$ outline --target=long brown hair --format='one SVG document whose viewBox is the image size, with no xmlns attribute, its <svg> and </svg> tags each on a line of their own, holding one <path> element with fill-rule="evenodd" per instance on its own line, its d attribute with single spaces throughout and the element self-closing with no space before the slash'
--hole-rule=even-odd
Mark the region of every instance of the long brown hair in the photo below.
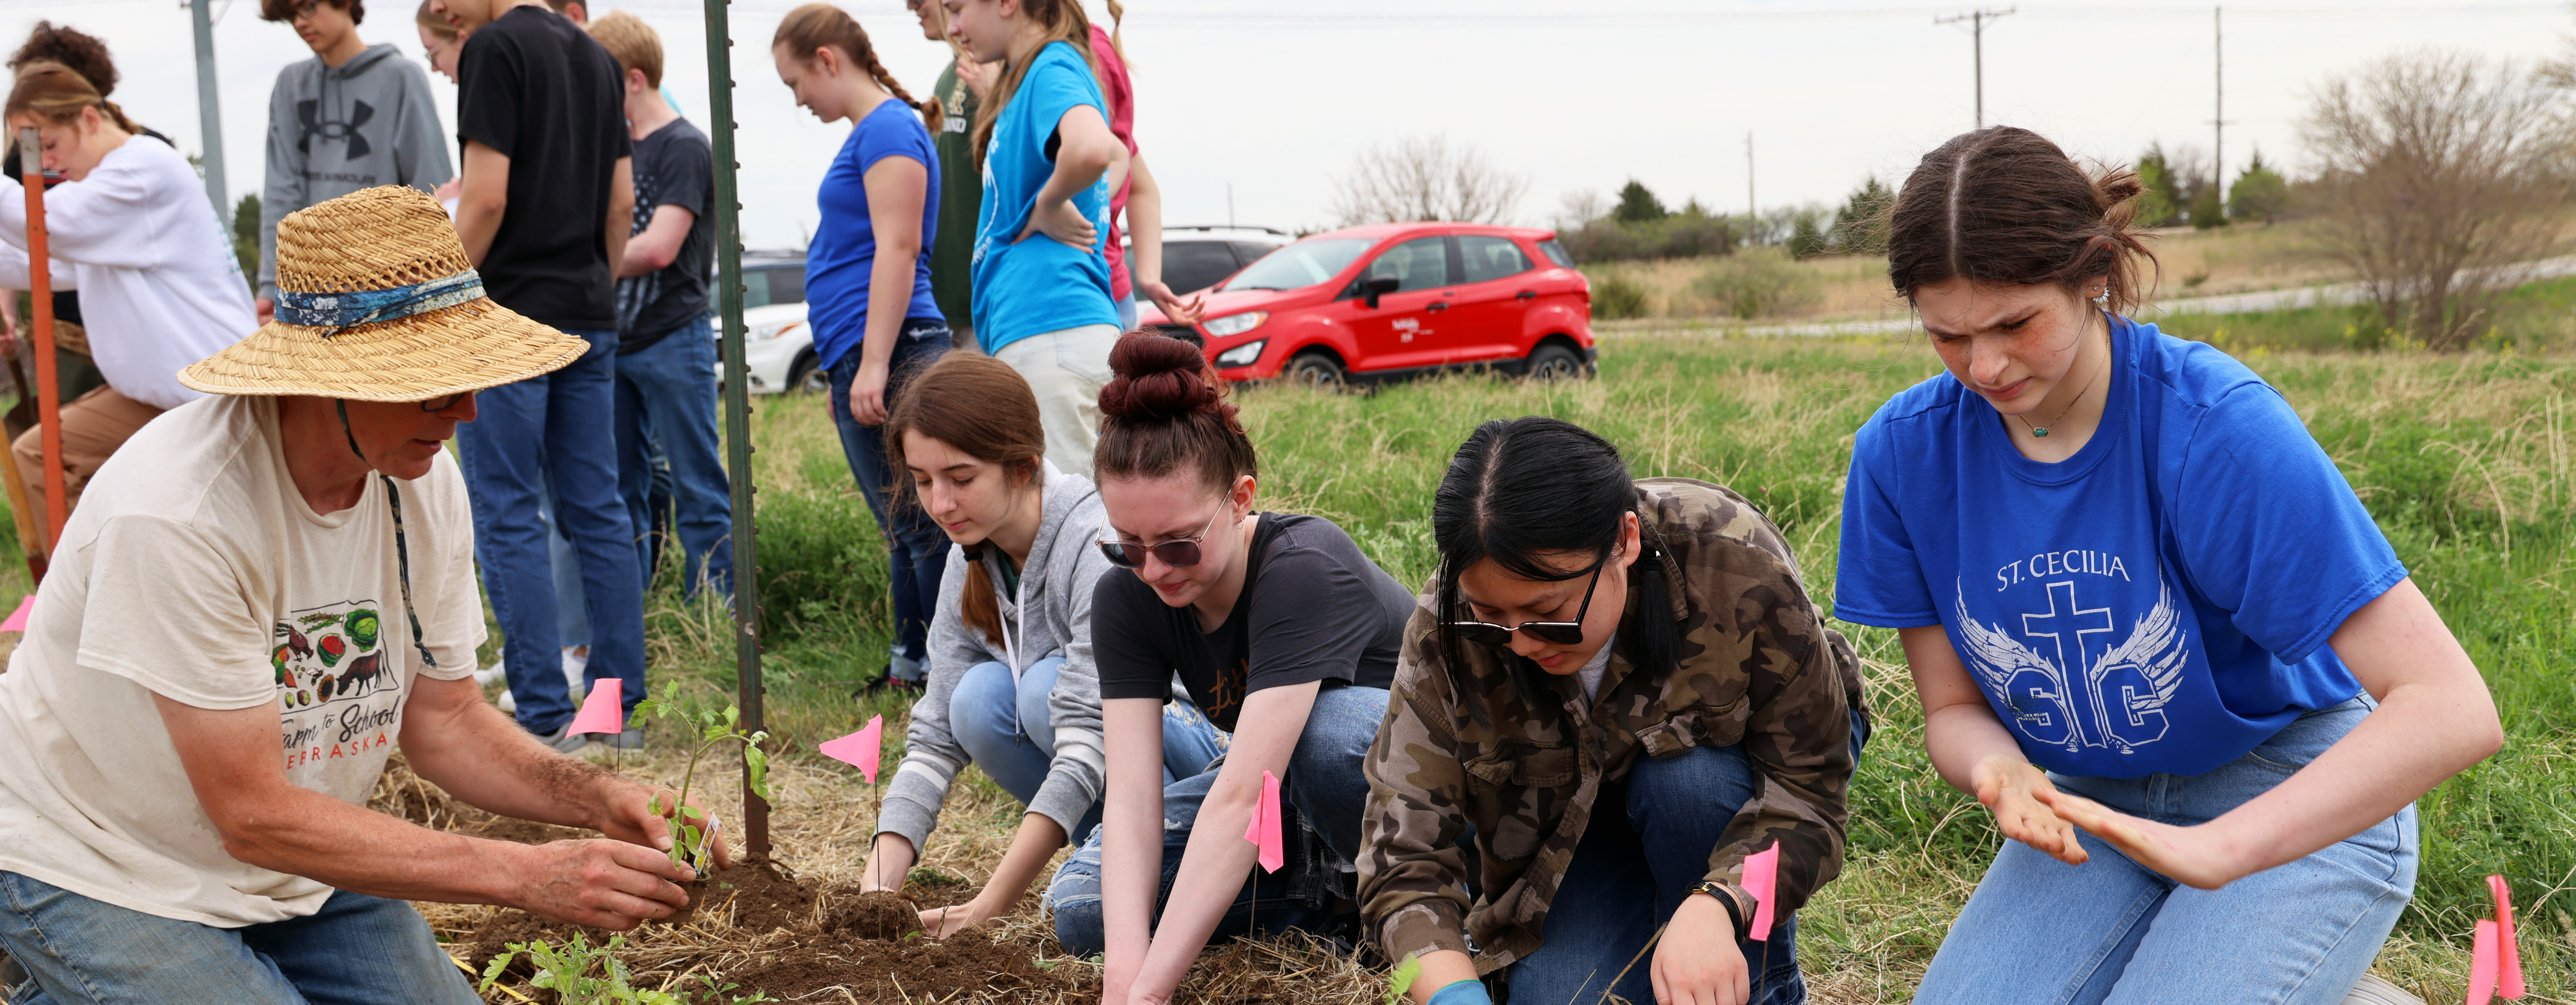
<svg viewBox="0 0 2576 1005">
<path fill-rule="evenodd" d="M 48 60 L 34 60 L 20 67 L 3 114 L 10 116 L 27 114 L 50 123 L 62 124 L 76 119 L 80 109 L 94 107 L 126 133 L 141 134 L 141 127 L 128 119 L 116 104 L 104 98 L 88 78 L 68 66 Z"/>
<path fill-rule="evenodd" d="M 2157 264 L 2133 225 L 2142 186 L 2136 173 L 2123 169 L 2089 174 L 2054 143 L 2027 129 L 1999 126 L 1961 134 L 1925 156 L 1904 184 L 1890 213 L 1887 242 L 1890 280 L 1898 293 L 1911 299 L 1918 287 L 1963 277 L 1979 285 L 2035 285 L 2051 282 L 2071 291 L 2095 277 L 2108 276 L 2109 310 L 2121 314 L 2142 301 L 2153 282 L 2141 273 Z"/>
<path fill-rule="evenodd" d="M 1241 475 L 1257 475 L 1257 456 L 1220 379 L 1197 346 L 1165 335 L 1134 332 L 1117 341 L 1109 360 L 1114 376 L 1098 396 L 1103 417 L 1094 460 L 1097 479 L 1165 477 L 1188 469 L 1206 486 L 1223 492 Z"/>
<path fill-rule="evenodd" d="M 943 113 L 936 101 L 916 101 L 881 64 L 864 29 L 847 13 L 828 3 L 809 3 L 792 10 L 781 23 L 773 38 L 773 48 L 785 46 L 792 57 L 810 63 L 821 48 L 837 48 L 850 63 L 866 72 L 875 83 L 897 99 L 919 111 L 929 132 L 935 136 L 942 131 Z"/>
<path fill-rule="evenodd" d="M 983 354 L 948 353 L 913 377 L 900 394 L 883 428 L 889 466 L 896 474 L 895 505 L 920 505 L 902 452 L 906 433 L 918 433 L 1002 469 L 1005 479 L 1019 479 L 1020 491 L 1044 491 L 1040 476 L 1046 440 L 1035 395 L 1026 380 L 1009 364 Z M 971 561 L 961 593 L 960 619 L 998 645 L 1005 644 L 996 590 L 982 561 Z"/>
<path fill-rule="evenodd" d="M 994 86 L 991 97 L 979 106 L 971 140 L 979 161 L 988 145 L 1000 112 L 1008 104 L 1038 52 L 1056 41 L 1066 41 L 1078 52 L 1097 80 L 1101 71 L 1091 45 L 1091 26 L 1080 0 L 1020 0 L 1022 14 L 1043 28 L 1044 38 L 1028 58 L 1008 65 Z"/>
<path fill-rule="evenodd" d="M 12 71 L 32 62 L 49 61 L 64 65 L 88 80 L 102 98 L 112 93 L 121 77 L 103 40 L 68 26 L 59 26 L 41 19 L 31 31 L 26 41 L 8 60 L 7 65 Z"/>
</svg>

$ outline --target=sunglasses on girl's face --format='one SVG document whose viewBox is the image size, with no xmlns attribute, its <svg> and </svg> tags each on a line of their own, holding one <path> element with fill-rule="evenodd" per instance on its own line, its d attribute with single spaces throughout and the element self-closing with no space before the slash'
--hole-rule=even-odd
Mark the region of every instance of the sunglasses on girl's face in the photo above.
<svg viewBox="0 0 2576 1005">
<path fill-rule="evenodd" d="M 1228 512 L 1229 506 L 1221 505 L 1199 534 L 1190 538 L 1167 541 L 1150 546 L 1111 539 L 1099 540 L 1098 545 L 1109 561 L 1120 568 L 1137 569 L 1142 567 L 1149 553 L 1170 567 L 1183 568 L 1196 566 L 1202 559 L 1201 543 L 1212 530 L 1214 524 Z"/>
<path fill-rule="evenodd" d="M 1595 565 L 1576 618 L 1570 621 L 1525 621 L 1515 628 L 1479 621 L 1450 621 L 1447 626 L 1464 639 L 1498 649 L 1508 648 L 1513 632 L 1524 632 L 1546 643 L 1557 645 L 1578 645 L 1584 638 L 1583 622 L 1606 561 L 1606 557 Z"/>
</svg>

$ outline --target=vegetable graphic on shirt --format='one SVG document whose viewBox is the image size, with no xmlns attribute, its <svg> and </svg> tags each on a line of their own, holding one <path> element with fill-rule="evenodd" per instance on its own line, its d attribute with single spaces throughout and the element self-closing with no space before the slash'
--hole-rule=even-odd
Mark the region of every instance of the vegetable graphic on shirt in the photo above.
<svg viewBox="0 0 2576 1005">
<path fill-rule="evenodd" d="M 347 645 L 342 636 L 334 634 L 324 636 L 319 646 L 319 657 L 326 668 L 335 666 L 347 654 Z"/>
<path fill-rule="evenodd" d="M 374 609 L 358 608 L 347 613 L 345 627 L 348 638 L 361 651 L 373 649 L 380 636 L 380 615 Z"/>
<path fill-rule="evenodd" d="M 283 687 L 292 687 L 294 678 L 289 668 L 289 661 L 293 653 L 289 646 L 282 644 L 275 647 L 272 652 L 272 662 L 276 684 Z"/>
</svg>

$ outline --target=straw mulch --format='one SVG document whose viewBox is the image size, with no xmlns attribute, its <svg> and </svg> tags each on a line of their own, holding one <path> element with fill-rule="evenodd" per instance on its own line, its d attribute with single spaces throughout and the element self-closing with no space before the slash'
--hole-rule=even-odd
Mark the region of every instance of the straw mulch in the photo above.
<svg viewBox="0 0 2576 1005">
<path fill-rule="evenodd" d="M 878 790 L 845 770 L 785 759 L 771 769 L 774 871 L 743 863 L 709 877 L 715 892 L 696 891 L 694 916 L 630 930 L 618 957 L 650 986 L 676 992 L 702 989 L 701 974 L 785 1001 L 1043 1005 L 1092 1005 L 1099 1000 L 1099 966 L 1064 955 L 1040 915 L 1034 890 L 1011 915 L 944 941 L 913 935 L 881 939 L 882 905 L 859 905 L 856 886 L 872 834 Z M 1378 1005 L 1386 995 L 1385 978 L 1324 945 L 1295 938 L 1227 943 L 1208 950 L 1175 1000 L 1240 1005 Z M 996 787 L 961 780 L 905 896 L 924 909 L 970 899 L 1002 855 L 1022 810 Z M 522 843 L 594 836 L 591 832 L 500 818 L 460 804 L 410 771 L 397 755 L 370 801 L 372 807 L 445 830 Z M 572 931 L 512 909 L 420 902 L 416 905 L 451 952 L 479 971 L 507 943 L 542 937 L 559 943 Z M 717 768 L 701 763 L 693 795 L 728 824 L 739 819 L 738 767 L 714 758 Z M 612 765 L 618 772 L 653 784 L 677 785 L 686 760 L 659 751 Z M 526 986 L 524 970 L 485 1000 L 500 1005 L 553 999 Z M 594 946 L 614 933 L 590 932 Z"/>
</svg>

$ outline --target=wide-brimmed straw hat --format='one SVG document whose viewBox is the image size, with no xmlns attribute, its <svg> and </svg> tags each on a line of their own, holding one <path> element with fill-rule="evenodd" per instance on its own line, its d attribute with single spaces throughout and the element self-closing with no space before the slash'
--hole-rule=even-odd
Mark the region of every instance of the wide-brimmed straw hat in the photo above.
<svg viewBox="0 0 2576 1005">
<path fill-rule="evenodd" d="M 274 322 L 178 374 L 180 382 L 203 393 L 231 395 L 297 395 L 393 402 L 426 401 L 510 383 L 568 366 L 588 350 L 588 342 L 518 315 L 489 298 L 440 204 L 424 192 L 401 186 L 381 186 L 335 198 L 290 214 L 279 223 L 276 242 L 277 301 Z"/>
</svg>

